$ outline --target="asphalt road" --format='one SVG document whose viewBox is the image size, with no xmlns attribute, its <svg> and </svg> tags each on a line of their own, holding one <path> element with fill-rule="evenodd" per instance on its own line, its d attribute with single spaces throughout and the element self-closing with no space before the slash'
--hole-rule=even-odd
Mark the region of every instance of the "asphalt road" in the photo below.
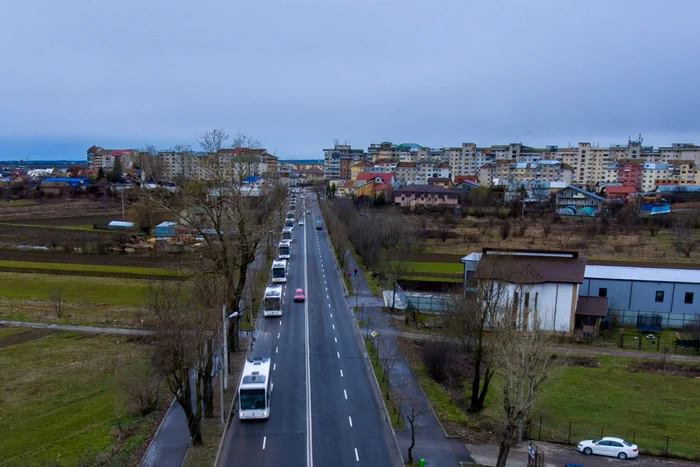
<svg viewBox="0 0 700 467">
<path fill-rule="evenodd" d="M 310 467 L 375 465 L 388 466 L 401 465 L 401 460 L 389 423 L 385 422 L 375 383 L 359 337 L 359 331 L 352 320 L 324 229 L 316 230 L 314 226 L 320 215 L 314 201 L 307 195 L 307 206 L 313 210 L 312 215 L 304 215 L 306 226 L 295 226 L 291 259 L 284 294 L 282 318 L 261 318 L 253 356 L 271 357 L 273 367 L 272 374 L 271 415 L 267 421 L 243 422 L 234 416 L 226 433 L 220 457 L 219 466 L 250 465 L 276 467 Z M 306 302 L 294 303 L 292 297 L 296 287 L 306 290 Z"/>
</svg>

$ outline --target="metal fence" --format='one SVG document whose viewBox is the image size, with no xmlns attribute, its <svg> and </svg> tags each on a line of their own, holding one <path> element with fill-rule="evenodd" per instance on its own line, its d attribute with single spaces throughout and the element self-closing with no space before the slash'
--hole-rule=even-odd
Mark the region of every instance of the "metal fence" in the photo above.
<svg viewBox="0 0 700 467">
<path fill-rule="evenodd" d="M 677 313 L 652 311 L 630 310 L 609 309 L 607 315 L 608 321 L 612 323 L 616 322 L 619 325 L 629 325 L 636 326 L 640 316 L 645 317 L 655 315 L 660 317 L 660 328 L 673 328 L 680 329 L 692 323 L 698 315 L 698 313 Z"/>
<path fill-rule="evenodd" d="M 621 437 L 628 441 L 638 445 L 640 453 L 696 460 L 700 457 L 700 448 L 692 437 L 673 436 L 667 435 L 662 432 L 651 433 L 644 427 L 631 426 L 623 420 L 610 426 L 603 426 L 577 421 L 558 421 L 539 416 L 530 421 L 526 426 L 525 434 L 527 439 L 571 445 L 575 445 L 582 440 L 589 439 L 598 439 L 605 436 Z"/>
<path fill-rule="evenodd" d="M 400 302 L 405 306 L 412 305 L 419 311 L 425 313 L 444 313 L 447 309 L 447 303 L 449 296 L 445 294 L 428 293 L 408 292 L 404 291 L 397 283 L 397 290 L 396 295 Z"/>
</svg>

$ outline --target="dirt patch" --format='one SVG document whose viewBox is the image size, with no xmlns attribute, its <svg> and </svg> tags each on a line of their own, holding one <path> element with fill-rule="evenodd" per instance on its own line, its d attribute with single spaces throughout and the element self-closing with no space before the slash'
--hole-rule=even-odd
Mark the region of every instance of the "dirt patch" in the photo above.
<svg viewBox="0 0 700 467">
<path fill-rule="evenodd" d="M 102 265 L 106 264 L 118 266 L 149 267 L 165 267 L 174 268 L 180 266 L 186 260 L 185 256 L 175 256 L 155 253 L 135 254 L 111 254 L 107 255 L 93 254 L 84 254 L 55 250 L 47 250 L 45 251 L 29 250 L 0 249 L 0 260 L 65 263 Z"/>
<path fill-rule="evenodd" d="M 666 376 L 682 376 L 694 378 L 700 378 L 700 366 L 677 363 L 660 357 L 659 359 L 635 360 L 629 364 L 628 369 L 631 372 L 644 372 L 663 375 Z"/>
<path fill-rule="evenodd" d="M 54 334 L 56 331 L 48 329 L 33 329 L 17 334 L 0 338 L 0 348 L 7 347 L 11 345 L 20 344 L 45 337 Z"/>
<path fill-rule="evenodd" d="M 597 368 L 601 366 L 600 362 L 597 358 L 582 356 L 570 356 L 566 358 L 566 364 L 569 366 L 576 366 L 590 368 Z"/>
</svg>

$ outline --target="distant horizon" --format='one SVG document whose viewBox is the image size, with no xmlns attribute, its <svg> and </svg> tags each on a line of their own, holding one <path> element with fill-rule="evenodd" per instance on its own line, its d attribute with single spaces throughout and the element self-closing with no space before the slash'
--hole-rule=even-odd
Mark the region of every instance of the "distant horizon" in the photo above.
<svg viewBox="0 0 700 467">
<path fill-rule="evenodd" d="M 548 146 L 558 146 L 559 148 L 576 147 L 579 142 L 587 142 L 594 146 L 607 147 L 618 145 L 627 145 L 628 138 L 634 141 L 639 136 L 638 132 L 624 137 L 562 138 L 532 137 L 530 141 L 517 138 L 499 141 L 487 141 L 487 138 L 462 138 L 462 142 L 450 144 L 430 144 L 417 138 L 389 138 L 368 142 L 364 144 L 353 144 L 351 139 L 329 138 L 329 143 L 315 150 L 317 156 L 294 154 L 286 156 L 280 155 L 280 151 L 271 149 L 262 142 L 262 147 L 281 160 L 323 160 L 323 150 L 332 148 L 336 139 L 339 144 L 349 144 L 353 148 L 367 150 L 370 144 L 378 144 L 382 142 L 390 142 L 394 144 L 413 143 L 430 148 L 458 147 L 465 142 L 474 143 L 479 147 L 517 143 L 530 147 L 541 148 Z M 0 140 L 0 163 L 17 162 L 42 162 L 49 161 L 72 162 L 87 162 L 87 148 L 95 145 L 107 149 L 138 149 L 144 147 L 145 143 L 128 145 L 117 139 L 105 138 L 103 142 L 93 140 L 92 142 L 69 140 L 32 141 L 22 140 Z M 661 146 L 668 147 L 675 143 L 698 144 L 694 138 L 687 138 L 688 134 L 679 133 L 667 134 L 653 134 L 646 138 L 642 132 L 643 146 L 657 148 Z M 155 145 L 160 150 L 166 150 L 174 146 L 167 144 Z M 617 141 L 608 143 L 602 141 Z M 196 142 L 191 147 L 197 147 Z M 33 154 L 28 156 L 23 154 Z"/>
</svg>

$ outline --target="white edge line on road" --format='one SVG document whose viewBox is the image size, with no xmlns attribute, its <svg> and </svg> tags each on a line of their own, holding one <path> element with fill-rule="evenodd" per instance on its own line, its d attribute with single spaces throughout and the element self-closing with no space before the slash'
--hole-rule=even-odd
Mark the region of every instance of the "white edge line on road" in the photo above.
<svg viewBox="0 0 700 467">
<path fill-rule="evenodd" d="M 356 461 L 359 462 L 359 456 L 357 448 L 354 448 L 355 453 Z"/>
<path fill-rule="evenodd" d="M 348 416 L 350 427 L 353 427 L 352 420 L 351 416 Z"/>
<path fill-rule="evenodd" d="M 263 439 L 262 449 L 265 450 L 266 446 L 266 435 Z"/>
<path fill-rule="evenodd" d="M 347 392 L 344 388 L 344 396 L 346 400 L 348 399 Z"/>
</svg>

